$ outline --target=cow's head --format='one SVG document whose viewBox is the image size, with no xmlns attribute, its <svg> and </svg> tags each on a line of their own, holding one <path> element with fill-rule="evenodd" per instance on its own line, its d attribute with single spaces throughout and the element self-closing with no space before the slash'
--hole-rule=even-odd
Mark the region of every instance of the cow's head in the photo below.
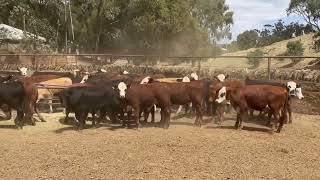
<svg viewBox="0 0 320 180">
<path fill-rule="evenodd" d="M 80 83 L 82 83 L 80 84 L 86 83 L 89 78 L 89 74 L 88 74 L 84 75 L 84 76 L 81 81 Z"/>
<path fill-rule="evenodd" d="M 99 70 L 99 72 L 106 73 L 107 71 L 106 70 L 102 68 L 102 69 Z"/>
<path fill-rule="evenodd" d="M 210 85 L 209 90 L 209 100 L 210 102 L 214 102 L 218 97 L 218 92 L 223 86 L 223 84 L 219 82 L 220 83 L 215 83 Z"/>
<path fill-rule="evenodd" d="M 140 83 L 141 84 L 148 84 L 150 82 L 151 78 L 152 77 L 148 76 L 143 79 L 142 80 Z"/>
<path fill-rule="evenodd" d="M 115 89 L 119 92 L 120 98 L 125 98 L 127 89 L 128 89 L 128 86 L 125 84 L 127 83 L 121 82 L 113 89 Z"/>
<path fill-rule="evenodd" d="M 190 78 L 191 76 L 191 80 L 199 80 L 199 75 L 198 77 L 197 73 L 191 73 Z"/>
<path fill-rule="evenodd" d="M 27 76 L 27 72 L 28 68 L 24 67 L 20 67 L 22 68 L 18 68 L 18 70 L 21 74 L 23 76 Z"/>
<path fill-rule="evenodd" d="M 79 74 L 80 70 L 78 69 L 74 69 L 72 73 L 73 75 L 73 77 L 77 77 Z"/>
<path fill-rule="evenodd" d="M 298 98 L 299 99 L 303 99 L 304 97 L 302 93 L 302 89 L 301 85 L 297 84 L 296 82 L 290 81 L 291 82 L 287 82 L 287 84 L 286 84 L 289 91 L 289 95 L 292 96 L 294 96 Z"/>
<path fill-rule="evenodd" d="M 182 80 L 182 82 L 191 82 L 189 77 L 185 76 Z"/>
<path fill-rule="evenodd" d="M 227 89 L 224 85 L 221 89 L 220 88 L 217 94 L 218 95 L 216 100 L 214 101 L 220 104 L 221 103 L 225 101 L 227 96 Z"/>
<path fill-rule="evenodd" d="M 228 75 L 220 74 L 215 77 L 219 82 L 224 82 L 229 76 Z"/>
</svg>

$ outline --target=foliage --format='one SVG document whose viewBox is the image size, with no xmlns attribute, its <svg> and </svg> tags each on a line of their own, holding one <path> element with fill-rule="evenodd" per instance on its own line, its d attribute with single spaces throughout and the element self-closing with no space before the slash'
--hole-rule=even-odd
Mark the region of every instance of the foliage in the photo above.
<svg viewBox="0 0 320 180">
<path fill-rule="evenodd" d="M 320 19 L 320 1 L 318 0 L 291 0 L 289 6 L 289 7 L 287 10 L 288 14 L 296 14 L 304 18 L 305 21 L 314 28 L 318 31 L 320 31 L 320 27 L 319 23 Z"/>
<path fill-rule="evenodd" d="M 313 37 L 313 43 L 314 41 L 313 46 L 313 47 L 317 53 L 318 52 L 320 51 L 320 31 L 316 33 L 315 33 Z"/>
<path fill-rule="evenodd" d="M 258 67 L 262 59 L 261 57 L 265 54 L 264 53 L 261 49 L 257 49 L 254 51 L 250 52 L 247 54 L 248 58 L 248 63 L 254 67 L 254 68 Z"/>
<path fill-rule="evenodd" d="M 287 48 L 286 55 L 291 56 L 303 56 L 304 52 L 304 48 L 302 42 L 300 41 L 292 41 L 287 43 Z M 292 62 L 295 63 L 296 63 L 302 60 L 302 58 L 292 58 Z"/>
<path fill-rule="evenodd" d="M 260 30 L 254 29 L 255 30 L 246 31 L 243 33 L 238 35 L 237 42 L 237 44 L 242 50 L 247 49 L 254 47 L 261 47 L 270 45 L 276 42 L 277 42 L 290 39 L 295 35 L 296 36 L 300 36 L 304 34 L 308 34 L 314 32 L 313 27 L 312 29 L 311 25 L 306 25 L 300 24 L 296 22 L 292 22 L 289 24 L 284 24 L 283 20 L 278 20 L 277 22 L 273 24 L 274 25 L 268 24 L 264 25 L 264 29 Z"/>
<path fill-rule="evenodd" d="M 235 52 L 240 50 L 239 45 L 238 47 L 237 41 L 232 41 L 227 48 L 229 52 Z"/>
<path fill-rule="evenodd" d="M 74 40 L 72 39 L 71 28 L 71 21 L 67 7 L 67 23 L 64 19 L 64 1 L 58 0 L 0 0 L 0 9 L 4 9 L 0 14 L 0 23 L 4 23 L 23 30 L 23 16 L 25 19 L 27 31 L 44 37 L 48 39 L 50 44 L 62 49 L 64 48 L 64 34 L 67 29 L 68 34 L 69 44 L 80 49 L 83 52 L 119 52 L 138 53 L 149 53 L 191 55 L 216 53 L 215 42 L 223 38 L 231 38 L 230 27 L 233 22 L 233 14 L 225 3 L 225 0 L 113 0 L 80 0 L 66 1 L 70 3 L 74 33 Z"/>
<path fill-rule="evenodd" d="M 242 50 L 244 50 L 255 47 L 258 41 L 258 33 L 256 31 L 252 30 L 248 31 L 246 31 L 238 35 L 237 40 L 238 47 Z"/>
</svg>

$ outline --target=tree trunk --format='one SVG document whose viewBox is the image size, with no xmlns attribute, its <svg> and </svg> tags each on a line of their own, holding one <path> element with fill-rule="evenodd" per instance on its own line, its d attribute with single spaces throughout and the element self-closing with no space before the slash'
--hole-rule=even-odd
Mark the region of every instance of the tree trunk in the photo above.
<svg viewBox="0 0 320 180">
<path fill-rule="evenodd" d="M 98 8 L 97 15 L 96 20 L 97 18 L 97 26 L 96 39 L 95 48 L 95 52 L 98 53 L 100 40 L 101 30 L 101 11 L 103 11 L 104 5 L 104 0 L 100 0 L 98 5 L 97 8 Z"/>
</svg>

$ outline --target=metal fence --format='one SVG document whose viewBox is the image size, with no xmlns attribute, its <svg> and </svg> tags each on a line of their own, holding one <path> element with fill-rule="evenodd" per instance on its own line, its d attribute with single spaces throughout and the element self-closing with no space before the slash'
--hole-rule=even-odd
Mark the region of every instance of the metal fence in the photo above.
<svg viewBox="0 0 320 180">
<path fill-rule="evenodd" d="M 16 66 L 27 66 L 35 70 L 69 70 L 75 67 L 87 67 L 92 66 L 92 68 L 107 66 L 121 66 L 130 65 L 138 67 L 143 67 L 147 70 L 156 67 L 167 68 L 171 67 L 180 68 L 191 68 L 199 72 L 205 69 L 218 69 L 222 70 L 233 69 L 239 69 L 252 68 L 247 62 L 241 63 L 244 61 L 248 61 L 248 58 L 254 58 L 258 61 L 265 59 L 267 59 L 267 64 L 261 68 L 267 70 L 267 78 L 271 79 L 271 71 L 273 68 L 273 61 L 276 59 L 318 59 L 320 56 L 259 56 L 255 57 L 241 56 L 174 56 L 148 55 L 138 55 L 116 54 L 0 54 L 0 62 L 2 70 L 12 70 L 16 69 Z"/>
</svg>

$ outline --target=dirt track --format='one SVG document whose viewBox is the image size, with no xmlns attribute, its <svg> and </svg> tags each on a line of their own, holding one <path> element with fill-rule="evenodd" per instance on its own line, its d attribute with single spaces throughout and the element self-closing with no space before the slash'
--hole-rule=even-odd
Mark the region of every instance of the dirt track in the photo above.
<svg viewBox="0 0 320 180">
<path fill-rule="evenodd" d="M 62 114 L 46 115 L 48 123 L 39 123 L 34 127 L 28 126 L 21 130 L 13 129 L 13 121 L 0 121 L 0 138 L 1 144 L 0 169 L 1 179 L 132 179 L 320 179 L 320 146 L 319 142 L 320 132 L 320 116 L 295 114 L 295 124 L 285 126 L 281 134 L 270 134 L 267 128 L 256 123 L 245 123 L 245 130 L 239 131 L 232 129 L 233 117 L 223 123 L 220 127 L 210 123 L 200 128 L 192 127 L 193 120 L 185 118 L 173 121 L 168 131 L 154 127 L 146 127 L 139 130 L 112 128 L 106 124 L 81 131 L 75 131 L 73 127 L 59 123 L 59 118 Z"/>
</svg>

